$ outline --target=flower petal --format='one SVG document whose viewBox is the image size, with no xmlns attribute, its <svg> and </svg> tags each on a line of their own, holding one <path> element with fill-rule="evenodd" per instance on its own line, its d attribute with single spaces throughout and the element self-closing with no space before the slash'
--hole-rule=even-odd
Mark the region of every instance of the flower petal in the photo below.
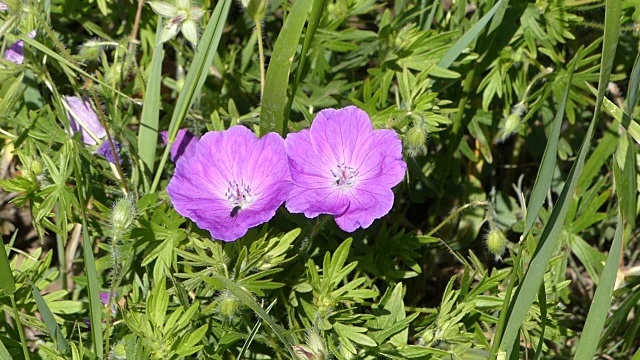
<svg viewBox="0 0 640 360">
<path fill-rule="evenodd" d="M 325 157 L 319 156 L 314 152 L 309 130 L 303 130 L 298 133 L 289 133 L 285 142 L 285 146 L 289 160 L 289 166 L 291 173 L 291 177 L 295 185 L 287 198 L 286 207 L 292 213 L 304 213 L 308 218 L 316 217 L 319 213 L 342 214 L 348 206 L 348 201 L 335 186 L 335 180 L 330 172 L 332 165 Z"/>
<path fill-rule="evenodd" d="M 372 124 L 366 112 L 354 106 L 350 106 L 345 108 L 337 110 L 333 109 L 326 109 L 319 112 L 311 126 L 310 133 L 310 137 L 316 151 L 332 161 L 334 166 L 345 164 L 348 166 L 353 166 L 353 153 L 359 149 L 373 130 Z"/>
<path fill-rule="evenodd" d="M 197 21 L 201 19 L 204 14 L 204 10 L 202 8 L 198 7 L 191 7 L 190 10 L 190 14 L 189 16 L 192 20 Z"/>
<path fill-rule="evenodd" d="M 114 156 L 108 139 L 103 141 L 99 147 L 94 153 L 95 154 L 100 155 L 106 158 L 106 160 L 116 165 L 116 158 Z M 121 159 L 119 154 L 122 146 L 120 143 L 114 141 L 114 145 L 116 152 L 116 156 L 121 164 Z"/>
<path fill-rule="evenodd" d="M 394 197 L 393 191 L 387 187 L 378 185 L 368 185 L 347 189 L 350 206 L 344 213 L 335 217 L 336 224 L 343 230 L 351 233 L 360 227 L 367 228 L 373 223 L 373 221 L 382 217 L 390 211 L 393 205 Z"/>
<path fill-rule="evenodd" d="M 24 60 L 24 44 L 23 40 L 18 40 L 13 44 L 6 50 L 4 55 L 5 59 L 19 65 L 23 64 Z"/>
<path fill-rule="evenodd" d="M 182 33 L 187 40 L 195 47 L 198 41 L 198 30 L 197 25 L 195 21 L 191 19 L 188 19 L 183 22 L 182 27 Z"/>
<path fill-rule="evenodd" d="M 198 137 L 193 134 L 186 129 L 179 129 L 176 135 L 176 138 L 170 150 L 171 159 L 175 164 L 182 156 L 186 157 L 193 156 L 195 153 L 197 145 L 199 141 Z M 160 134 L 164 143 L 168 145 L 168 132 L 163 130 Z"/>
<path fill-rule="evenodd" d="M 163 28 L 160 35 L 160 42 L 162 42 L 163 43 L 172 39 L 176 36 L 180 29 L 182 23 L 178 22 L 174 23 L 170 22 L 168 22 Z"/>
<path fill-rule="evenodd" d="M 154 12 L 162 17 L 167 18 L 171 18 L 175 16 L 178 10 L 176 6 L 167 2 L 161 1 L 149 1 L 148 3 L 152 8 Z"/>
<path fill-rule="evenodd" d="M 90 145 L 95 145 L 97 140 L 106 136 L 106 131 L 100 122 L 99 118 L 92 108 L 90 101 L 86 98 L 82 98 L 74 96 L 65 96 L 64 99 L 68 105 L 67 114 L 69 121 L 70 129 L 73 134 L 79 131 L 81 132 L 81 138 L 84 143 Z"/>
<path fill-rule="evenodd" d="M 354 152 L 353 156 L 354 165 L 358 170 L 358 182 L 372 182 L 390 187 L 397 185 L 404 177 L 406 170 L 406 164 L 403 159 L 402 148 L 402 143 L 395 131 L 391 130 L 382 129 L 373 131 L 367 138 L 364 144 Z"/>
</svg>

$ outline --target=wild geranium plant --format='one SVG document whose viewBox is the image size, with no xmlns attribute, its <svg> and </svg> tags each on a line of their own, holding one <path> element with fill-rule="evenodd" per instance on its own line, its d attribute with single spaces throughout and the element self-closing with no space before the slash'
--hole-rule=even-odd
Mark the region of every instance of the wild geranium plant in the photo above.
<svg viewBox="0 0 640 360">
<path fill-rule="evenodd" d="M 638 1 L 482 1 L 254 0 L 72 1 L 1 0 L 0 11 L 0 287 L 0 359 L 202 359 L 363 360 L 386 359 L 632 359 L 640 358 L 638 260 L 638 99 L 640 86 L 637 23 L 640 7 Z"/>
</svg>

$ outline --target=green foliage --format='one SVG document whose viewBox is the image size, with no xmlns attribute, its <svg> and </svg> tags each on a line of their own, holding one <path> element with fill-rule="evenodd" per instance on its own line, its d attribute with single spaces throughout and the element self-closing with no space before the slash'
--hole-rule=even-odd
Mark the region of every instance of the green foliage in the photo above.
<svg viewBox="0 0 640 360">
<path fill-rule="evenodd" d="M 7 11 L 0 11 L 0 50 L 4 55 L 16 40 L 24 43 L 24 63 L 0 59 L 0 230 L 6 238 L 0 254 L 0 359 L 333 359 L 395 359 L 638 358 L 640 319 L 637 219 L 640 69 L 637 40 L 639 1 L 424 1 L 322 0 L 215 2 L 208 0 L 145 4 L 132 1 L 5 0 Z M 168 157 L 180 127 L 198 135 L 242 124 L 261 136 L 272 130 L 283 135 L 308 128 L 320 109 L 356 105 L 369 113 L 375 128 L 393 129 L 403 141 L 408 176 L 395 189 L 394 209 L 370 227 L 347 234 L 336 227 L 328 215 L 312 219 L 280 209 L 272 220 L 234 242 L 220 242 L 175 211 L 165 189 L 176 168 Z M 65 95 L 89 98 L 112 138 L 123 146 L 118 167 L 94 153 L 98 146 L 84 144 L 79 134 L 72 135 Z M 157 132 L 168 130 L 169 146 L 163 145 Z M 178 9 L 190 9 L 183 19 Z"/>
</svg>

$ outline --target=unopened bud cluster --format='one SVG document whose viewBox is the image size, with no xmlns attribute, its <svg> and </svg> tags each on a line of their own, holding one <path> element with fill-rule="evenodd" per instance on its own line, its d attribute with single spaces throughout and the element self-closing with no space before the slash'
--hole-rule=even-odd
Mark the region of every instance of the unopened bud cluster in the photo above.
<svg viewBox="0 0 640 360">
<path fill-rule="evenodd" d="M 126 197 L 121 198 L 114 204 L 111 215 L 111 224 L 115 235 L 116 234 L 120 234 L 126 231 L 132 224 L 136 216 L 136 207 L 133 198 L 129 196 L 124 196 Z"/>
</svg>

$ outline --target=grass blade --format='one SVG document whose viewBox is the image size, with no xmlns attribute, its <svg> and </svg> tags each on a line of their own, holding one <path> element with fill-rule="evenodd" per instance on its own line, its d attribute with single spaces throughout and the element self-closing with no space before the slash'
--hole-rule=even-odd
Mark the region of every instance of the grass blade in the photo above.
<svg viewBox="0 0 640 360">
<path fill-rule="evenodd" d="M 138 138 L 138 147 L 140 159 L 142 160 L 143 169 L 140 173 L 144 184 L 144 190 L 148 191 L 150 187 L 150 179 L 154 170 L 154 164 L 157 145 L 160 102 L 161 79 L 162 63 L 164 55 L 163 48 L 163 44 L 159 41 L 154 49 L 148 81 L 146 89 L 141 118 L 141 123 Z M 156 39 L 160 39 L 160 33 L 163 28 L 162 18 L 158 16 L 158 23 L 156 33 Z"/>
<path fill-rule="evenodd" d="M 175 140 L 180 125 L 186 116 L 196 96 L 200 91 L 205 81 L 214 58 L 221 38 L 228 15 L 232 0 L 224 0 L 218 2 L 196 49 L 195 55 L 187 74 L 184 85 L 178 97 L 171 120 L 168 132 L 168 144 L 164 152 L 149 192 L 155 192 L 172 145 Z"/>
<path fill-rule="evenodd" d="M 257 321 L 240 351 L 237 357 L 238 359 L 242 359 L 244 355 L 244 354 L 248 349 L 254 338 L 261 327 L 262 323 L 262 319 L 258 319 L 258 321 Z M 276 303 L 276 300 L 275 300 L 267 307 L 266 312 L 269 313 L 270 311 Z"/>
<path fill-rule="evenodd" d="M 272 330 L 283 343 L 294 360 L 297 358 L 292 349 L 292 341 L 284 333 L 284 329 L 274 321 L 271 317 L 254 299 L 251 294 L 241 288 L 227 278 L 213 271 L 210 276 L 223 287 L 230 292 L 239 300 L 261 317 L 264 322 L 271 327 Z"/>
<path fill-rule="evenodd" d="M 509 310 L 504 335 L 500 344 L 500 349 L 508 351 L 506 358 L 510 358 L 513 345 L 518 337 L 519 330 L 537 294 L 537 290 L 543 281 L 544 274 L 551 258 L 557 249 L 560 234 L 581 174 L 584 166 L 586 155 L 590 147 L 594 132 L 600 117 L 605 92 L 607 87 L 619 36 L 621 5 L 621 0 L 606 0 L 605 29 L 597 97 L 593 118 L 585 135 L 576 160 L 573 165 L 561 194 L 542 233 L 529 267 L 521 284 L 518 288 Z"/>
<path fill-rule="evenodd" d="M 302 74 L 308 57 L 308 53 L 319 23 L 326 7 L 326 0 L 314 0 L 313 3 L 305 36 L 300 59 L 296 72 L 295 78 L 292 87 L 291 95 L 288 100 L 285 108 L 283 128 L 286 133 L 287 128 L 287 124 L 292 106 L 298 86 L 301 80 Z"/>
<path fill-rule="evenodd" d="M 42 320 L 45 324 L 49 332 L 50 337 L 51 337 L 56 345 L 58 351 L 62 353 L 67 353 L 68 349 L 68 344 L 59 327 L 50 309 L 45 300 L 42 296 L 39 290 L 28 278 L 27 280 L 31 286 L 36 305 L 40 313 Z"/>
<path fill-rule="evenodd" d="M 10 266 L 7 253 L 3 243 L 0 247 L 0 288 L 6 293 L 4 294 L 10 295 L 14 293 L 16 289 L 15 286 L 15 282 Z M 18 232 L 16 230 L 13 235 L 10 243 L 14 243 L 16 237 Z"/>
<path fill-rule="evenodd" d="M 277 38 L 266 75 L 265 85 L 265 89 L 262 100 L 260 119 L 260 136 L 264 135 L 269 132 L 276 132 L 283 136 L 286 134 L 286 129 L 285 108 L 287 101 L 287 93 L 289 77 L 293 60 L 305 22 L 307 18 L 313 2 L 312 0 L 297 0 L 294 4 L 289 13 Z M 306 56 L 303 52 L 302 57 Z M 292 97 L 296 94 L 291 94 Z"/>
<path fill-rule="evenodd" d="M 638 92 L 640 85 L 640 51 L 636 57 L 630 78 L 629 82 L 627 104 L 627 114 L 632 114 L 637 102 Z"/>
<path fill-rule="evenodd" d="M 12 357 L 6 348 L 4 344 L 0 340 L 0 360 L 12 360 Z"/>
<path fill-rule="evenodd" d="M 612 300 L 612 295 L 618 269 L 617 267 L 622 249 L 622 235 L 623 231 L 622 218 L 623 217 L 619 216 L 612 245 L 609 253 L 589 310 L 582 334 L 578 343 L 576 353 L 574 359 L 593 359 L 600 339 L 600 335 L 609 311 Z M 618 168 L 617 164 L 614 160 L 614 167 Z"/>
<path fill-rule="evenodd" d="M 444 69 L 448 69 L 451 65 L 468 46 L 481 34 L 492 18 L 501 7 L 505 0 L 499 0 L 490 10 L 487 14 L 486 14 L 452 45 L 452 46 L 438 63 L 438 66 Z"/>
<path fill-rule="evenodd" d="M 528 204 L 525 223 L 525 229 L 520 239 L 525 239 L 532 227 L 534 222 L 537 218 L 552 182 L 554 169 L 556 164 L 561 127 L 564 116 L 566 104 L 570 93 L 575 66 L 579 60 L 580 50 L 569 71 L 569 76 L 566 88 L 552 124 L 551 129 L 543 157 Z"/>
<path fill-rule="evenodd" d="M 78 184 L 77 189 L 78 198 L 80 205 L 83 243 L 82 241 L 84 258 L 85 272 L 87 277 L 90 319 L 91 327 L 91 336 L 94 348 L 94 353 L 99 359 L 103 359 L 103 351 L 104 347 L 101 327 L 102 321 L 101 314 L 102 307 L 99 296 L 100 294 L 96 265 L 93 253 L 93 246 L 90 240 L 87 228 L 86 211 L 84 206 L 86 197 L 85 190 L 89 188 L 81 170 L 81 165 L 78 151 L 74 142 L 69 140 L 73 146 L 74 166 L 74 173 Z"/>
</svg>

